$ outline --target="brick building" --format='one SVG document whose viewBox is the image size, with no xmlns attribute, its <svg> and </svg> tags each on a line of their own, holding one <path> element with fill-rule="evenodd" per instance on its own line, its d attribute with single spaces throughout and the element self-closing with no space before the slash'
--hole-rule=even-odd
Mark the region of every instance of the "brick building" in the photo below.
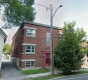
<svg viewBox="0 0 88 80">
<path fill-rule="evenodd" d="M 28 22 L 24 21 L 26 22 L 22 23 L 18 30 L 15 34 L 12 39 L 12 47 L 11 58 L 14 64 L 21 69 L 26 69 L 37 68 L 45 66 L 50 66 L 50 53 L 49 55 L 50 51 L 49 52 L 50 48 L 50 26 L 48 25 L 36 23 L 30 22 Z M 53 28 L 53 48 L 54 50 L 56 46 L 59 39 L 59 30 L 62 28 L 54 27 Z M 48 54 L 45 54 L 46 53 Z"/>
</svg>

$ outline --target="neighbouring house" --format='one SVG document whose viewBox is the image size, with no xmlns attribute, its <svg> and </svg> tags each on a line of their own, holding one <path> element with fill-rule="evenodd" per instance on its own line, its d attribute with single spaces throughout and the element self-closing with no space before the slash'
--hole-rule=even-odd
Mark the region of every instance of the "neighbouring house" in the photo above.
<svg viewBox="0 0 88 80">
<path fill-rule="evenodd" d="M 0 29 L 0 71 L 1 71 L 2 59 L 3 47 L 3 45 L 6 40 L 7 36 L 1 28 Z"/>
<path fill-rule="evenodd" d="M 14 64 L 21 69 L 27 69 L 38 68 L 46 66 L 48 66 L 49 68 L 50 64 L 50 26 L 48 25 L 37 23 L 32 22 L 28 22 L 24 21 L 21 25 L 18 30 L 15 34 L 12 39 L 12 46 L 11 55 L 11 59 Z M 59 30 L 62 28 L 56 27 L 53 26 L 53 50 L 54 50 L 56 46 L 59 39 Z"/>
<path fill-rule="evenodd" d="M 84 68 L 88 68 L 88 53 L 85 53 L 85 55 L 83 59 L 83 63 L 82 67 Z M 82 43 L 82 47 L 84 48 L 88 48 L 88 41 L 86 39 L 86 41 Z"/>
</svg>

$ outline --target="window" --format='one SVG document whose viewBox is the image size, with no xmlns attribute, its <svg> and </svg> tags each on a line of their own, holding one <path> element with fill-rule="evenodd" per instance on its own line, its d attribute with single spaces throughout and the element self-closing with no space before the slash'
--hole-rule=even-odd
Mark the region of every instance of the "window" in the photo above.
<svg viewBox="0 0 88 80">
<path fill-rule="evenodd" d="M 34 67 L 34 61 L 25 61 L 25 67 Z"/>
<path fill-rule="evenodd" d="M 62 38 L 62 34 L 64 33 L 59 33 L 59 40 L 63 39 Z"/>
<path fill-rule="evenodd" d="M 35 53 L 35 45 L 27 45 L 26 48 L 26 53 Z"/>
<path fill-rule="evenodd" d="M 59 40 L 61 40 L 62 34 L 59 34 Z"/>
<path fill-rule="evenodd" d="M 46 34 L 46 45 L 49 46 L 50 46 L 50 40 L 51 42 L 50 37 L 50 33 L 48 31 Z"/>
<path fill-rule="evenodd" d="M 32 29 L 27 29 L 27 35 L 26 33 L 27 37 L 36 37 L 36 30 Z"/>
</svg>

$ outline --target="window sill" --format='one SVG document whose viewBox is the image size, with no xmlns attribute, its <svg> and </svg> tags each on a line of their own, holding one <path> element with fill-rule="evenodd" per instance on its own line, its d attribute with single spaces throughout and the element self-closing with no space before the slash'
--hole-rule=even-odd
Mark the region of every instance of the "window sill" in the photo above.
<svg viewBox="0 0 88 80">
<path fill-rule="evenodd" d="M 25 36 L 31 38 L 36 38 L 36 35 L 35 37 L 29 36 Z"/>
<path fill-rule="evenodd" d="M 35 37 L 25 36 L 21 36 L 24 37 L 33 38 L 37 38 Z"/>
<path fill-rule="evenodd" d="M 24 67 L 27 68 L 34 68 L 34 66 L 32 67 Z"/>
<path fill-rule="evenodd" d="M 20 53 L 23 54 L 37 54 L 35 53 Z"/>
</svg>

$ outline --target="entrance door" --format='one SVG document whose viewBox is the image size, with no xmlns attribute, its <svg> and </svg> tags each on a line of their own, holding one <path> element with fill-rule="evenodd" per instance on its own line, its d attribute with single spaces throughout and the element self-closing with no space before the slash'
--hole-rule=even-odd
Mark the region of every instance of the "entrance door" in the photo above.
<svg viewBox="0 0 88 80">
<path fill-rule="evenodd" d="M 45 66 L 50 66 L 50 53 L 45 53 Z"/>
</svg>

